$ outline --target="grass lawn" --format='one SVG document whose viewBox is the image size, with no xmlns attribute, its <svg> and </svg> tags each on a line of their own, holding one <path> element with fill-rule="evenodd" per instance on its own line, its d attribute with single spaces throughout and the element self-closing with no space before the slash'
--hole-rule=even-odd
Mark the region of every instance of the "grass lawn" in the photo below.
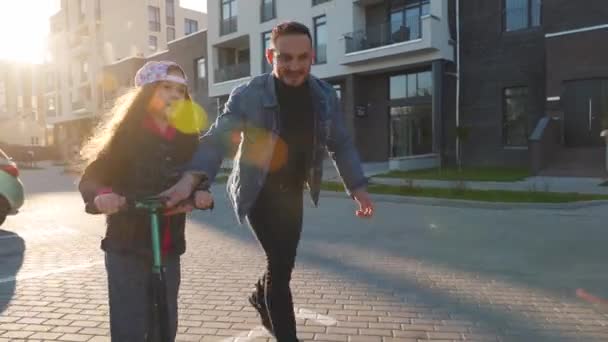
<svg viewBox="0 0 608 342">
<path fill-rule="evenodd" d="M 17 163 L 17 167 L 21 170 L 42 170 L 43 168 L 37 165 L 33 166 L 31 164 L 27 163 Z"/>
<path fill-rule="evenodd" d="M 583 194 L 573 193 L 558 193 L 535 191 L 521 191 L 487 190 L 457 189 L 451 188 L 431 188 L 400 186 L 393 186 L 378 184 L 371 184 L 368 189 L 370 193 L 377 194 L 408 196 L 417 197 L 440 198 L 492 202 L 523 203 L 565 203 L 581 201 L 602 200 L 608 200 L 608 195 Z M 323 182 L 322 189 L 327 191 L 344 192 L 344 188 L 342 183 L 334 182 Z M 215 179 L 217 183 L 226 183 L 228 176 L 219 176 Z"/>
<path fill-rule="evenodd" d="M 411 179 L 444 180 L 485 181 L 508 182 L 513 182 L 523 180 L 531 175 L 527 169 L 496 167 L 480 167 L 476 168 L 472 167 L 470 168 L 464 168 L 460 171 L 456 168 L 445 168 L 441 169 L 437 168 L 419 170 L 403 171 L 395 170 L 384 174 L 373 176 L 378 177 Z"/>
<path fill-rule="evenodd" d="M 219 183 L 226 183 L 228 179 L 228 176 L 226 175 L 219 175 L 215 178 L 214 182 Z"/>
<path fill-rule="evenodd" d="M 575 193 L 556 193 L 536 191 L 516 191 L 494 190 L 479 190 L 447 188 L 431 188 L 421 187 L 393 186 L 377 184 L 371 184 L 368 189 L 370 193 L 419 197 L 440 198 L 492 202 L 527 203 L 561 203 L 596 200 L 608 200 L 608 195 L 581 194 Z M 344 191 L 343 184 L 334 182 L 325 182 L 322 186 L 323 190 L 342 192 Z"/>
</svg>

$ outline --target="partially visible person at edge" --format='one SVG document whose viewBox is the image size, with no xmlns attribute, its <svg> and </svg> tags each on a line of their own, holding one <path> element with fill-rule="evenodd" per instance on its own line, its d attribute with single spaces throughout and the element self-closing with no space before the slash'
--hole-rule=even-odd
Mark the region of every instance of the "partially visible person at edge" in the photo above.
<svg viewBox="0 0 608 342">
<path fill-rule="evenodd" d="M 167 61 L 146 63 L 135 75 L 135 88 L 124 96 L 84 147 L 82 153 L 87 164 L 79 184 L 79 189 L 85 203 L 94 205 L 101 213 L 106 214 L 106 234 L 100 245 L 105 252 L 105 262 L 108 280 L 111 338 L 113 342 L 138 342 L 159 341 L 155 322 L 151 322 L 152 302 L 150 287 L 152 257 L 149 215 L 145 212 L 122 210 L 126 203 L 126 196 L 138 197 L 156 195 L 179 179 L 184 166 L 189 162 L 195 152 L 199 134 L 185 134 L 175 129 L 169 122 L 169 117 L 180 102 L 190 101 L 185 73 L 178 64 Z M 178 324 L 177 301 L 180 282 L 180 256 L 185 250 L 184 226 L 186 214 L 180 213 L 161 217 L 162 251 L 167 285 L 168 323 L 171 341 L 175 339 Z M 210 193 L 206 191 L 196 191 L 202 209 L 209 207 L 212 201 Z M 178 211 L 191 211 L 192 207 L 183 207 Z M 192 105 L 188 103 L 179 107 L 192 109 Z"/>
<path fill-rule="evenodd" d="M 306 26 L 297 22 L 287 22 L 274 27 L 271 34 L 271 46 L 266 52 L 267 61 L 273 66 L 272 73 L 259 76 L 233 90 L 221 115 L 202 138 L 189 169 L 179 182 L 165 192 L 175 203 L 189 196 L 198 181 L 198 175 L 205 174 L 213 180 L 226 154 L 237 136 L 238 147 L 231 176 L 228 181 L 227 190 L 239 223 L 246 219 L 260 243 L 267 257 L 267 270 L 257 283 L 249 301 L 260 314 L 263 325 L 281 342 L 297 341 L 296 326 L 290 283 L 303 223 L 303 188 L 307 183 L 314 205 L 318 204 L 322 174 L 323 152 L 328 151 L 344 183 L 346 191 L 358 204 L 357 216 L 366 218 L 373 216 L 374 208 L 367 190 L 367 184 L 355 146 L 348 134 L 338 99 L 332 86 L 310 74 L 314 54 L 310 32 Z"/>
</svg>

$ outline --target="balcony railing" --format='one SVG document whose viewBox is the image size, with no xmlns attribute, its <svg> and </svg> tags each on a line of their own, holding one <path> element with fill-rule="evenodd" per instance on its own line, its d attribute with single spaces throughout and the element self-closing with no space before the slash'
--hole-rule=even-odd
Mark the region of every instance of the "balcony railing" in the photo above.
<svg viewBox="0 0 608 342">
<path fill-rule="evenodd" d="M 149 21 L 148 23 L 149 29 L 150 31 L 155 32 L 160 32 L 161 28 L 161 26 L 160 22 L 156 21 Z"/>
<path fill-rule="evenodd" d="M 363 30 L 352 32 L 345 35 L 346 49 L 346 53 L 350 53 L 400 43 L 421 38 L 421 29 L 419 17 L 412 25 L 397 24 L 388 22 L 373 26 L 369 26 Z"/>
<path fill-rule="evenodd" d="M 222 82 L 241 78 L 246 77 L 250 75 L 250 63 L 242 63 L 240 64 L 236 64 L 224 66 L 219 68 L 214 71 L 215 82 Z"/>
<path fill-rule="evenodd" d="M 236 32 L 237 30 L 237 16 L 233 16 L 226 19 L 221 20 L 220 25 L 220 33 L 221 35 L 225 35 Z"/>
<path fill-rule="evenodd" d="M 83 109 L 85 108 L 85 104 L 84 101 L 80 100 L 76 100 L 78 101 L 72 101 L 71 106 L 72 104 L 72 110 L 78 110 Z"/>
</svg>

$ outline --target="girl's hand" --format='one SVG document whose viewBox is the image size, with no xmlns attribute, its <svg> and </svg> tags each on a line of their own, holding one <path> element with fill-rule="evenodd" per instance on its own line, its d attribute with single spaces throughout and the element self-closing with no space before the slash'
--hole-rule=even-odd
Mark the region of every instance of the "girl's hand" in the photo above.
<svg viewBox="0 0 608 342">
<path fill-rule="evenodd" d="M 111 215 L 117 212 L 125 205 L 126 205 L 126 201 L 125 197 L 119 195 L 114 193 L 105 193 L 107 194 L 102 194 L 95 197 L 94 202 L 97 209 L 102 213 L 107 215 Z"/>
</svg>

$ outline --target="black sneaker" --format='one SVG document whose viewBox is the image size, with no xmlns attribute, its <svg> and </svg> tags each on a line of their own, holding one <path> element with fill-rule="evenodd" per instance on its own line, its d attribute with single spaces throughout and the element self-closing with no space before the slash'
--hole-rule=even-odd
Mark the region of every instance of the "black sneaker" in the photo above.
<svg viewBox="0 0 608 342">
<path fill-rule="evenodd" d="M 256 309 L 260 316 L 262 325 L 273 335 L 274 335 L 272 326 L 264 300 L 264 288 L 260 280 L 255 285 L 256 288 L 253 292 L 248 299 L 249 303 Z"/>
</svg>

